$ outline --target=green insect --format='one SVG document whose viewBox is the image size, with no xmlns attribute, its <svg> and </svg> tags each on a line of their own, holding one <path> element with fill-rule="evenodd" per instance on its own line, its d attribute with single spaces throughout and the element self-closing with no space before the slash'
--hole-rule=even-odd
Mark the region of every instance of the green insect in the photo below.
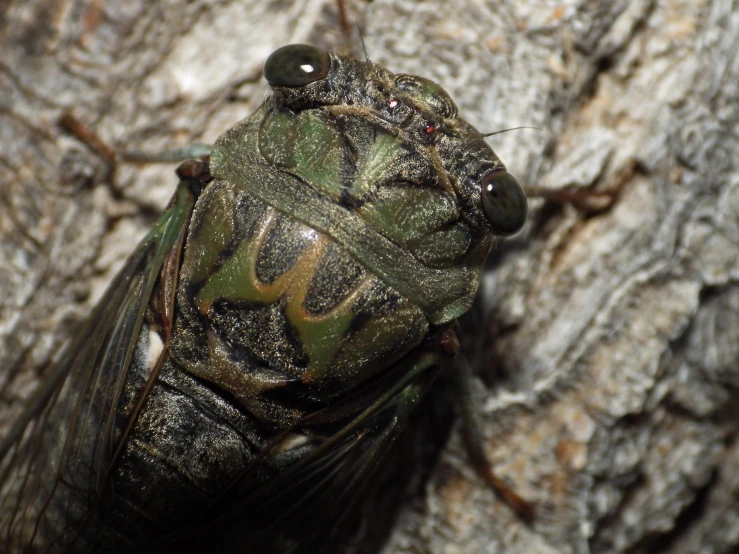
<svg viewBox="0 0 739 554">
<path fill-rule="evenodd" d="M 200 537 L 217 533 L 225 544 L 238 544 L 248 552 L 312 552 L 328 530 L 359 496 L 367 477 L 393 442 L 438 369 L 453 361 L 458 346 L 452 325 L 473 303 L 483 264 L 497 236 L 512 235 L 524 225 L 527 209 L 525 193 L 477 131 L 461 118 L 451 97 L 432 81 L 304 45 L 290 45 L 273 52 L 263 69 L 273 93 L 255 113 L 223 134 L 205 157 L 183 163 L 178 170 L 180 181 L 171 204 L 128 261 L 23 416 L 0 445 L 0 550 L 16 552 L 142 552 L 197 545 Z"/>
</svg>

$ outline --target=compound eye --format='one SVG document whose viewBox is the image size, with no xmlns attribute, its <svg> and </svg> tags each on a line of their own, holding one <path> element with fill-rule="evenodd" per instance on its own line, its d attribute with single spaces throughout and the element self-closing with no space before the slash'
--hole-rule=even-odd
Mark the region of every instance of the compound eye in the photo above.
<svg viewBox="0 0 739 554">
<path fill-rule="evenodd" d="M 264 75 L 270 85 L 290 87 L 299 87 L 326 78 L 330 69 L 330 58 L 328 52 L 308 45 L 300 44 L 294 44 L 279 48 L 271 54 L 265 62 Z"/>
<path fill-rule="evenodd" d="M 492 228 L 493 234 L 505 236 L 512 235 L 518 232 L 526 222 L 527 212 L 527 201 L 525 193 L 514 176 L 503 170 L 488 173 L 482 180 L 481 200 L 484 213 Z"/>
</svg>

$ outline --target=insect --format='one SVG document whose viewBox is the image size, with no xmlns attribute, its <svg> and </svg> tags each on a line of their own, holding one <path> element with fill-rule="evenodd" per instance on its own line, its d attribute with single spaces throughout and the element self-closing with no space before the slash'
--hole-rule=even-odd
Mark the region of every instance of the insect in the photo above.
<svg viewBox="0 0 739 554">
<path fill-rule="evenodd" d="M 141 552 L 193 547 L 205 532 L 217 531 L 225 544 L 247 545 L 251 552 L 310 552 L 333 523 L 351 505 L 440 367 L 452 363 L 458 346 L 453 324 L 473 303 L 482 265 L 496 238 L 520 230 L 528 213 L 525 194 L 478 132 L 460 117 L 450 96 L 435 82 L 305 45 L 289 45 L 272 53 L 263 70 L 273 93 L 256 112 L 220 136 L 207 156 L 184 162 L 177 170 L 180 182 L 168 208 L 130 258 L 25 413 L 0 445 L 0 545 L 13 552 Z"/>
</svg>

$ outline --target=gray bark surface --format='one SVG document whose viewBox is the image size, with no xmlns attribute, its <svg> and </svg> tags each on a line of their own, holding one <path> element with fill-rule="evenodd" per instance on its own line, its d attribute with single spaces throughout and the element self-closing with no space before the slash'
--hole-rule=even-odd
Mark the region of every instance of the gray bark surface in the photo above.
<svg viewBox="0 0 739 554">
<path fill-rule="evenodd" d="M 531 216 L 524 232 L 500 245 L 492 256 L 483 299 L 483 322 L 469 330 L 464 341 L 482 346 L 478 369 L 487 447 L 497 473 L 539 508 L 534 524 L 525 526 L 468 468 L 457 430 L 431 465 L 427 479 L 397 494 L 399 510 L 383 553 L 726 553 L 739 549 L 739 445 L 736 441 L 739 355 L 739 3 L 725 0 L 519 2 L 376 0 L 347 2 L 352 20 L 360 23 L 370 58 L 397 72 L 415 73 L 438 81 L 458 103 L 461 114 L 484 132 L 527 124 L 541 128 L 499 134 L 488 140 L 510 171 L 542 195 L 530 200 Z M 56 125 L 62 113 L 71 112 L 116 150 L 152 151 L 213 140 L 262 101 L 261 63 L 273 49 L 290 42 L 304 42 L 334 50 L 345 48 L 334 0 L 280 1 L 6 0 L 0 4 L 0 434 L 4 432 L 43 377 L 44 371 L 175 190 L 174 166 L 120 163 L 112 175 L 101 156 Z"/>
</svg>

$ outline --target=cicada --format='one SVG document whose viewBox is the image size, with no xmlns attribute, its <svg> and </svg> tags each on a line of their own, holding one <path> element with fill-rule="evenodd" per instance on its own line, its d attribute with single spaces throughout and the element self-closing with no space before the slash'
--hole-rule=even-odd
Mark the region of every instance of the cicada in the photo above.
<svg viewBox="0 0 739 554">
<path fill-rule="evenodd" d="M 206 157 L 184 162 L 177 171 L 180 180 L 169 207 L 139 245 L 0 448 L 0 544 L 5 552 L 136 552 L 194 548 L 202 536 L 216 536 L 246 552 L 310 552 L 355 500 L 439 369 L 453 362 L 456 353 L 455 320 L 472 306 L 485 260 L 497 237 L 516 233 L 526 221 L 526 194 L 476 129 L 460 117 L 452 98 L 435 82 L 305 45 L 290 45 L 273 52 L 263 68 L 272 93 L 255 112 L 219 137 Z"/>
</svg>

